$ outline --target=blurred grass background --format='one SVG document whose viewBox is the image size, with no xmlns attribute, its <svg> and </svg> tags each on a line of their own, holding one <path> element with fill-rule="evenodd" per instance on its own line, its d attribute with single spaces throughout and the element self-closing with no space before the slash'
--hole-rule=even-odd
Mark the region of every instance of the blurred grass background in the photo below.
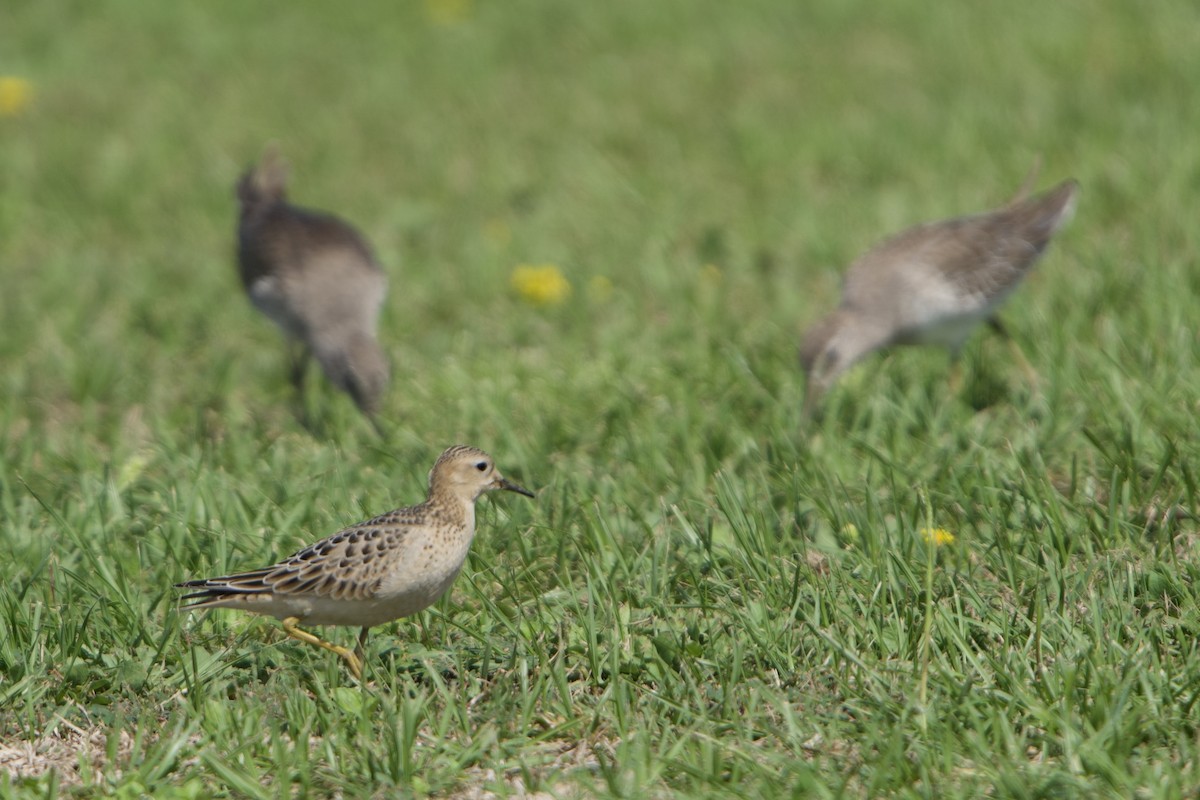
<svg viewBox="0 0 1200 800">
<path fill-rule="evenodd" d="M 428 0 L 409 4 L 17 2 L 0 9 L 0 73 L 29 81 L 31 102 L 0 119 L 0 504 L 0 745 L 39 752 L 37 764 L 0 770 L 0 794 L 296 796 L 547 792 L 556 796 L 1186 796 L 1199 790 L 1195 702 L 1200 693 L 1196 591 L 1197 354 L 1200 16 L 1189 4 L 1088 3 L 634 2 Z M 881 237 L 918 222 L 986 209 L 1008 198 L 1040 155 L 1043 187 L 1071 175 L 1083 185 L 1077 216 L 1003 314 L 1042 378 L 1031 386 L 1003 346 L 982 334 L 968 347 L 965 391 L 949 393 L 944 353 L 914 349 L 864 363 L 837 386 L 819 427 L 799 422 L 798 334 L 836 301 L 841 269 Z M 257 566 L 360 518 L 418 500 L 435 454 L 459 440 L 487 448 L 508 475 L 541 491 L 535 504 L 508 497 L 481 502 L 482 535 L 450 598 L 423 616 L 381 629 L 373 638 L 374 688 L 360 693 L 326 654 L 282 640 L 272 622 L 227 612 L 180 618 L 168 587 L 182 578 Z M 325 422 L 314 435 L 297 424 L 279 335 L 241 296 L 233 265 L 234 181 L 273 139 L 292 164 L 292 199 L 351 219 L 373 242 L 392 279 L 381 329 L 395 378 L 383 412 L 393 435 L 378 441 L 347 400 L 314 380 L 305 399 Z M 530 306 L 508 283 L 520 264 L 554 264 L 573 286 L 562 305 Z M 949 529 L 955 542 L 930 549 L 920 531 Z"/>
</svg>

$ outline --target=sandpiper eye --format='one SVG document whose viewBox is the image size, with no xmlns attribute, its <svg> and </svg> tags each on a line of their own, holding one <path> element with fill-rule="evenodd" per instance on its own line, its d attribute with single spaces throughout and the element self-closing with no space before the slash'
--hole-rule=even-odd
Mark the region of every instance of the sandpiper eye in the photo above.
<svg viewBox="0 0 1200 800">
<path fill-rule="evenodd" d="M 486 461 L 477 462 L 475 466 L 478 471 L 483 472 L 487 470 L 488 465 Z"/>
</svg>

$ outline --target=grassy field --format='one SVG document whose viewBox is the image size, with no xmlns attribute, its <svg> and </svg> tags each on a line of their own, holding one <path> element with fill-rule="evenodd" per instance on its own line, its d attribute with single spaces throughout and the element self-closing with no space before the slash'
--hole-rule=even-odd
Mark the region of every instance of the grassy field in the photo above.
<svg viewBox="0 0 1200 800">
<path fill-rule="evenodd" d="M 554 3 L 545 0 L 303 3 L 17 0 L 0 11 L 0 74 L 25 79 L 32 96 L 0 121 L 0 797 L 416 796 L 667 797 L 1188 797 L 1200 793 L 1200 436 L 1200 233 L 1195 206 L 1200 177 L 1200 16 L 1188 4 L 983 2 L 949 4 L 771 0 Z M 967 347 L 963 389 L 951 392 L 944 352 L 912 349 L 865 361 L 833 390 L 819 424 L 803 424 L 796 349 L 802 330 L 836 303 L 841 269 L 879 238 L 917 222 L 985 209 L 1008 199 L 1040 154 L 1043 187 L 1072 175 L 1083 185 L 1077 214 L 1003 315 L 1041 379 L 1032 384 L 1002 341 L 980 332 Z M 230 612 L 180 614 L 173 582 L 262 565 L 355 520 L 421 499 L 432 459 L 456 441 L 481 446 L 538 499 L 494 495 L 480 502 L 480 534 L 453 591 L 432 610 L 374 631 L 365 688 L 330 654 L 287 639 L 273 620 Z M 381 331 L 394 371 L 380 440 L 344 396 L 313 380 L 302 401 L 315 424 L 301 427 L 278 332 L 242 298 L 232 262 L 235 178 L 274 139 L 292 164 L 294 199 L 343 214 L 369 235 L 392 279 Z M 533 305 L 509 284 L 517 266 L 549 264 L 572 285 L 562 303 Z M 354 629 L 324 630 L 350 644 Z"/>
</svg>

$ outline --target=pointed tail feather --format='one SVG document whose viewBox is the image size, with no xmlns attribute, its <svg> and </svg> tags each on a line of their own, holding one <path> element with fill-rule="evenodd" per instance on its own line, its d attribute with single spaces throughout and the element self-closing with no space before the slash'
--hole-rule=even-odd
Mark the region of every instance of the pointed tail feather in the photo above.
<svg viewBox="0 0 1200 800">
<path fill-rule="evenodd" d="M 1053 236 L 1072 216 L 1076 202 L 1079 185 L 1075 180 L 1069 179 L 1044 193 L 1025 200 L 1009 209 L 1019 229 L 1023 229 L 1027 238 L 1040 248 L 1045 246 Z"/>
<path fill-rule="evenodd" d="M 180 602 L 193 601 L 184 607 L 189 608 L 201 607 L 210 602 L 233 596 L 262 593 L 270 588 L 263 580 L 270 570 L 256 570 L 250 572 L 216 578 L 191 580 L 175 584 L 176 589 L 195 589 L 199 590 L 180 597 Z"/>
</svg>

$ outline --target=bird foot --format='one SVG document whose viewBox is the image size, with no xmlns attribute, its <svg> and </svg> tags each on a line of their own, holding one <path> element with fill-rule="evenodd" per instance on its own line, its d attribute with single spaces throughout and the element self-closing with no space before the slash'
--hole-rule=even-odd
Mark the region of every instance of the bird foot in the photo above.
<svg viewBox="0 0 1200 800">
<path fill-rule="evenodd" d="M 354 677 L 361 682 L 362 678 L 362 662 L 358 655 L 346 648 L 323 640 L 313 634 L 298 627 L 300 621 L 299 617 L 290 617 L 282 620 L 282 625 L 285 632 L 289 637 L 320 647 L 336 654 L 345 660 Z"/>
</svg>

